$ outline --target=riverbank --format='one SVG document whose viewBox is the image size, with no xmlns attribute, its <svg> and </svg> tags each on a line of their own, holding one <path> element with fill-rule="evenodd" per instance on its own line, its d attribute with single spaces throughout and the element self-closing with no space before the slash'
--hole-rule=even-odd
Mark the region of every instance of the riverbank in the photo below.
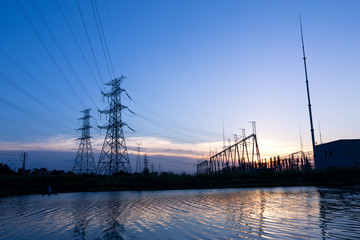
<svg viewBox="0 0 360 240">
<path fill-rule="evenodd" d="M 199 175 L 177 174 L 164 172 L 160 174 L 155 173 L 139 174 L 120 174 L 113 176 L 87 175 L 60 174 L 44 175 L 0 176 L 0 197 L 17 195 L 38 194 L 45 194 L 49 193 L 49 186 L 51 186 L 51 193 L 80 192 L 110 191 L 131 190 L 159 190 L 184 189 L 234 188 L 263 187 L 300 186 L 342 187 L 360 185 L 360 168 L 332 168 L 325 171 L 311 171 L 307 172 L 291 171 L 276 172 L 270 171 L 256 171 L 232 173 L 227 173 L 212 175 Z"/>
</svg>

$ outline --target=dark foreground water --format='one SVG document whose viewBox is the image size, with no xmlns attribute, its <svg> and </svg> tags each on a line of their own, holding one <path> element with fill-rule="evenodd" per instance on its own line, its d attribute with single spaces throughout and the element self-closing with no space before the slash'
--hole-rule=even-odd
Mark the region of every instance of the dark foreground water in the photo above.
<svg viewBox="0 0 360 240">
<path fill-rule="evenodd" d="M 0 199 L 0 239 L 163 239 L 260 239 L 264 238 L 277 239 L 353 239 L 360 238 L 360 194 L 358 190 L 352 189 L 345 190 L 309 187 L 296 187 L 292 188 L 272 188 L 209 190 L 200 190 L 125 192 L 72 193 L 53 195 L 38 195 L 4 198 Z"/>
</svg>

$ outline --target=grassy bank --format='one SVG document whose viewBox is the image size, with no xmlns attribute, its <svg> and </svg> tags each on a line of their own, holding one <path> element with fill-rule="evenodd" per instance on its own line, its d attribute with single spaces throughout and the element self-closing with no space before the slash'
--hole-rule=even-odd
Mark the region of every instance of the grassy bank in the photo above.
<svg viewBox="0 0 360 240">
<path fill-rule="evenodd" d="M 360 185 L 360 168 L 333 168 L 322 171 L 311 171 L 307 172 L 291 171 L 276 172 L 270 171 L 256 171 L 232 173 L 227 173 L 212 175 L 196 175 L 165 173 L 157 174 L 158 173 L 135 174 L 118 174 L 113 176 L 87 175 L 77 175 L 56 171 L 52 173 L 45 173 L 34 175 L 22 175 L 16 174 L 0 175 L 0 196 L 24 195 L 29 194 L 47 194 L 50 185 L 53 193 L 74 192 L 99 191 L 132 190 L 156 190 L 179 189 L 229 188 L 258 187 L 295 186 L 322 186 L 333 187 L 356 186 Z"/>
</svg>

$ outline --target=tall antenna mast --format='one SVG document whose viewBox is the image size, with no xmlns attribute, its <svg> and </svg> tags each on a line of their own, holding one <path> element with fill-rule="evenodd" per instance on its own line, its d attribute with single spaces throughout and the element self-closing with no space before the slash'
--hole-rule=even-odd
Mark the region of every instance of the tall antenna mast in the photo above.
<svg viewBox="0 0 360 240">
<path fill-rule="evenodd" d="M 322 137 L 320 125 L 320 122 L 318 122 L 319 128 L 320 144 L 324 143 L 322 141 Z"/>
<path fill-rule="evenodd" d="M 225 149 L 226 148 L 225 143 L 225 138 L 224 125 L 224 120 L 223 122 L 223 149 Z"/>
<path fill-rule="evenodd" d="M 307 94 L 308 100 L 309 116 L 310 120 L 310 124 L 311 130 L 310 128 L 312 141 L 313 154 L 314 160 L 315 158 L 315 140 L 313 124 L 312 114 L 310 98 L 309 85 L 306 62 L 305 52 L 303 36 L 302 24 L 301 19 L 301 15 L 299 16 L 300 24 L 301 38 L 302 44 L 303 58 L 305 74 L 306 82 Z"/>
<path fill-rule="evenodd" d="M 303 145 L 302 138 L 301 129 L 299 125 L 300 140 L 301 153 L 302 151 L 303 153 Z"/>
</svg>

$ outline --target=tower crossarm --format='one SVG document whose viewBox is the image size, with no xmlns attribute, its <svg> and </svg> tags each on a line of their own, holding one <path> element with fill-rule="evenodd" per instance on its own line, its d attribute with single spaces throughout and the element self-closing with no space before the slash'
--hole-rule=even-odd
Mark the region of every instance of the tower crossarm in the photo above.
<svg viewBox="0 0 360 240">
<path fill-rule="evenodd" d="M 101 91 L 101 94 L 105 97 L 111 97 L 116 96 L 122 93 L 122 92 L 126 92 L 126 90 L 121 88 L 119 88 L 113 87 L 115 88 L 108 92 L 105 92 Z"/>
<path fill-rule="evenodd" d="M 90 126 L 85 126 L 77 129 L 75 130 L 80 131 L 88 130 L 94 127 Z"/>
<path fill-rule="evenodd" d="M 124 76 L 120 76 L 122 77 L 116 78 L 114 79 L 105 84 L 105 85 L 109 86 L 120 85 L 125 78 L 126 80 L 126 77 Z"/>
</svg>

